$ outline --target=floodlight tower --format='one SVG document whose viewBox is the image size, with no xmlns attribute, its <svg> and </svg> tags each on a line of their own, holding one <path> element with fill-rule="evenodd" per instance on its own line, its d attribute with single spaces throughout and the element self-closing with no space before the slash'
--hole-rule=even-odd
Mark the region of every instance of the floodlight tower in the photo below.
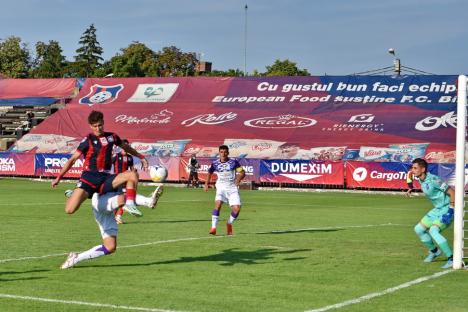
<svg viewBox="0 0 468 312">
<path fill-rule="evenodd" d="M 391 48 L 389 50 L 388 48 L 388 53 L 394 56 L 394 62 L 393 60 L 394 67 L 394 71 L 397 76 L 399 76 L 401 73 L 401 62 L 399 58 L 398 58 L 396 54 L 395 49 Z"/>
</svg>

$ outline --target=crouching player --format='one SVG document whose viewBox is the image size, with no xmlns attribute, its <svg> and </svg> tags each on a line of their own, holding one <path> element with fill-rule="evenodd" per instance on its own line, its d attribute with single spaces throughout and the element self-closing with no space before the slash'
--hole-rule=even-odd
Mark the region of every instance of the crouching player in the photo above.
<svg viewBox="0 0 468 312">
<path fill-rule="evenodd" d="M 447 262 L 441 268 L 446 269 L 451 268 L 453 264 L 453 253 L 446 238 L 440 233 L 448 227 L 449 227 L 453 220 L 454 212 L 455 191 L 439 178 L 439 177 L 428 172 L 428 164 L 424 159 L 418 158 L 413 160 L 411 170 L 413 176 L 419 180 L 422 190 L 432 203 L 434 208 L 428 212 L 414 228 L 422 243 L 429 249 L 429 253 L 423 262 L 431 262 L 443 252 L 447 258 Z"/>
<path fill-rule="evenodd" d="M 242 167 L 236 159 L 232 159 L 228 157 L 229 153 L 229 148 L 225 145 L 221 145 L 219 148 L 219 159 L 213 161 L 208 171 L 208 175 L 204 187 L 206 193 L 208 190 L 211 177 L 214 172 L 217 174 L 215 204 L 215 208 L 212 212 L 212 225 L 209 234 L 216 235 L 216 230 L 221 207 L 224 202 L 228 203 L 231 208 L 231 213 L 228 221 L 227 222 L 227 235 L 233 235 L 232 224 L 240 214 L 241 204 L 238 185 L 246 175 Z"/>
<path fill-rule="evenodd" d="M 102 244 L 80 253 L 70 252 L 65 262 L 61 265 L 61 269 L 67 269 L 84 260 L 88 260 L 107 255 L 115 252 L 117 245 L 117 240 L 118 226 L 114 216 L 114 211 L 122 207 L 126 201 L 121 199 L 126 195 L 120 193 L 112 192 L 99 195 L 96 192 L 92 197 L 92 210 L 96 221 L 100 230 L 102 238 Z M 152 194 L 152 196 L 147 204 L 150 206 L 155 205 L 160 195 L 157 188 Z"/>
</svg>

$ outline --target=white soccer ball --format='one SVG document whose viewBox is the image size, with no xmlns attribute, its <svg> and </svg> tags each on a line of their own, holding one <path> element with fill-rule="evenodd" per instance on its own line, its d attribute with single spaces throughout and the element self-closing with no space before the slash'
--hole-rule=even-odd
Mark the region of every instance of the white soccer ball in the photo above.
<svg viewBox="0 0 468 312">
<path fill-rule="evenodd" d="M 166 180 L 168 173 L 167 169 L 165 167 L 158 165 L 154 165 L 149 167 L 149 173 L 150 177 L 153 182 L 163 182 Z"/>
</svg>

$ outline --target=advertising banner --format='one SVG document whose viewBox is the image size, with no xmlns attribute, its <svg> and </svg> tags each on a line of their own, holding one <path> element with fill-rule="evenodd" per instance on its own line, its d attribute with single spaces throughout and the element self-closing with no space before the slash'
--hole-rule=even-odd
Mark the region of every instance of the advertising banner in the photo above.
<svg viewBox="0 0 468 312">
<path fill-rule="evenodd" d="M 0 153 L 0 175 L 17 175 L 34 176 L 34 154 L 5 153 Z"/>
<path fill-rule="evenodd" d="M 344 167 L 343 162 L 332 162 L 328 161 L 324 162 L 316 161 L 294 160 L 260 160 L 260 182 L 267 182 L 297 183 L 306 184 L 315 184 L 338 185 L 344 185 Z"/>
<path fill-rule="evenodd" d="M 43 154 L 39 153 L 35 155 L 35 164 L 36 162 L 35 171 L 35 175 L 38 176 L 56 177 L 60 172 L 65 164 L 71 156 L 70 154 Z M 65 176 L 67 178 L 79 178 L 83 169 L 84 161 L 85 159 L 81 158 L 76 161 L 72 167 Z"/>
</svg>

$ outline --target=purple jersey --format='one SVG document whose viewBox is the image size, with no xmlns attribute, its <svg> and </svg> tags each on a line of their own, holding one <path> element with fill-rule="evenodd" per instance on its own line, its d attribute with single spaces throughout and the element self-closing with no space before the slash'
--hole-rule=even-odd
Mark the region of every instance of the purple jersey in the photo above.
<svg viewBox="0 0 468 312">
<path fill-rule="evenodd" d="M 222 162 L 218 159 L 212 162 L 211 166 L 208 170 L 212 175 L 215 171 L 217 175 L 216 187 L 225 186 L 231 186 L 235 185 L 236 172 L 238 171 L 238 168 L 242 168 L 240 164 L 236 159 L 228 158 L 228 161 Z"/>
</svg>

